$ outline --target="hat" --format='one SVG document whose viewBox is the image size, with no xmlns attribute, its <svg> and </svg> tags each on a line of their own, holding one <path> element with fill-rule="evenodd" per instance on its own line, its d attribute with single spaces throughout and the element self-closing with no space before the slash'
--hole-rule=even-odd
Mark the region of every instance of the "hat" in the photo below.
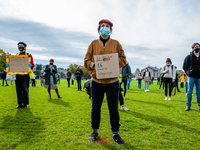
<svg viewBox="0 0 200 150">
<path fill-rule="evenodd" d="M 16 45 L 22 44 L 26 47 L 27 46 L 26 43 L 22 42 L 20 42 Z"/>
<path fill-rule="evenodd" d="M 104 22 L 110 24 L 111 27 L 113 27 L 113 23 L 111 22 L 107 19 L 103 19 L 99 21 L 99 25 Z"/>
</svg>

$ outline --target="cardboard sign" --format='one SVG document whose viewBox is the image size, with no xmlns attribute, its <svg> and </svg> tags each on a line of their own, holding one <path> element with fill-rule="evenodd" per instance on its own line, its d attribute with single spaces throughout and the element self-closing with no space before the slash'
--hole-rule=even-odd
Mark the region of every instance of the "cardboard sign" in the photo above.
<svg viewBox="0 0 200 150">
<path fill-rule="evenodd" d="M 144 77 L 143 81 L 151 81 L 150 78 L 151 77 Z"/>
<path fill-rule="evenodd" d="M 119 77 L 120 75 L 119 66 L 118 53 L 113 53 L 111 54 L 99 55 L 95 55 L 94 58 L 95 62 L 96 74 L 97 79 L 101 79 L 112 78 Z"/>
<path fill-rule="evenodd" d="M 29 66 L 30 60 L 30 58 L 26 55 L 22 55 L 24 56 L 8 56 L 10 57 L 6 59 L 6 62 L 10 64 L 9 65 L 6 69 L 6 72 L 8 72 L 8 74 L 28 74 L 31 70 Z"/>
</svg>

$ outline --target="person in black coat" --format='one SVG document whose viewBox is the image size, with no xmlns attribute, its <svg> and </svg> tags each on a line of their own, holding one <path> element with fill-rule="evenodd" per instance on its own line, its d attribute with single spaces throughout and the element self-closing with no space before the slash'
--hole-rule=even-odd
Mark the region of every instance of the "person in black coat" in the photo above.
<svg viewBox="0 0 200 150">
<path fill-rule="evenodd" d="M 4 80 L 6 82 L 6 86 L 8 86 L 6 78 L 6 71 L 4 69 L 4 71 L 1 77 L 2 77 L 2 86 L 4 86 Z"/>
<path fill-rule="evenodd" d="M 83 74 L 82 68 L 81 70 L 79 66 L 78 65 L 76 72 L 75 72 L 78 86 L 78 92 L 79 90 L 82 91 L 81 88 L 81 78 Z"/>
</svg>

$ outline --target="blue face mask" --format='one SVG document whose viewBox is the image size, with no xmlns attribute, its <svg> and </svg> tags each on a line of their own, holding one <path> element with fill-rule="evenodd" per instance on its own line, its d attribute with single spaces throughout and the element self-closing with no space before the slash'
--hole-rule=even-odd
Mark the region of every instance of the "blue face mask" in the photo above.
<svg viewBox="0 0 200 150">
<path fill-rule="evenodd" d="M 110 29 L 106 27 L 104 27 L 100 29 L 100 34 L 104 36 L 108 36 L 110 33 Z"/>
</svg>

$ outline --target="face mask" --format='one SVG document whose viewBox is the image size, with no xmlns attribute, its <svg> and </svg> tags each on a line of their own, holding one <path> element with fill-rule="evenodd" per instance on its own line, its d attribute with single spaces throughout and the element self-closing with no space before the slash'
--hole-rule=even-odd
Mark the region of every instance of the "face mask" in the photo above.
<svg viewBox="0 0 200 150">
<path fill-rule="evenodd" d="M 19 50 L 22 51 L 24 50 L 24 47 L 18 47 Z"/>
<path fill-rule="evenodd" d="M 199 48 L 197 48 L 193 50 L 197 53 L 198 51 L 199 53 Z"/>
<path fill-rule="evenodd" d="M 168 66 L 170 66 L 170 64 L 165 64 Z"/>
<path fill-rule="evenodd" d="M 53 63 L 50 63 L 50 65 L 53 65 Z"/>
<path fill-rule="evenodd" d="M 106 27 L 104 27 L 100 29 L 100 34 L 104 36 L 108 36 L 110 33 L 110 29 Z"/>
</svg>

